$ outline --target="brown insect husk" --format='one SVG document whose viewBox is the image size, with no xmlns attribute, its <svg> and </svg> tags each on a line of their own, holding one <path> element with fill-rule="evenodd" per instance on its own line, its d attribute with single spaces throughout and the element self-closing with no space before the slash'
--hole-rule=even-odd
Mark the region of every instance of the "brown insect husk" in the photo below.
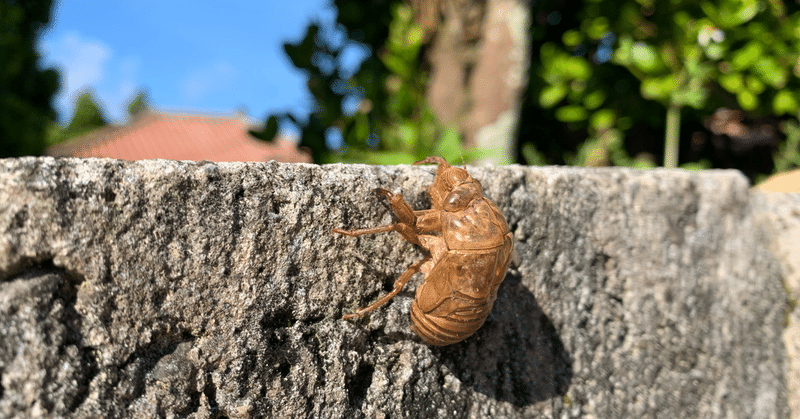
<svg viewBox="0 0 800 419">
<path fill-rule="evenodd" d="M 354 230 L 333 229 L 335 233 L 352 236 L 391 231 L 399 232 L 406 240 L 423 248 L 428 253 L 425 257 L 409 266 L 396 282 L 393 290 L 370 305 L 344 317 L 348 319 L 360 317 L 386 303 L 401 291 L 413 274 L 421 271 L 425 277 L 424 283 L 418 287 L 411 310 L 412 330 L 429 344 L 440 346 L 456 343 L 472 335 L 483 325 L 494 303 L 499 285 L 505 277 L 513 252 L 513 240 L 504 216 L 493 202 L 482 195 L 480 183 L 471 177 L 465 169 L 450 166 L 442 157 L 432 156 L 414 164 L 438 164 L 437 174 L 429 190 L 433 209 L 415 211 L 402 196 L 381 188 L 374 190 L 388 199 L 391 209 L 400 221 L 390 225 Z"/>
</svg>

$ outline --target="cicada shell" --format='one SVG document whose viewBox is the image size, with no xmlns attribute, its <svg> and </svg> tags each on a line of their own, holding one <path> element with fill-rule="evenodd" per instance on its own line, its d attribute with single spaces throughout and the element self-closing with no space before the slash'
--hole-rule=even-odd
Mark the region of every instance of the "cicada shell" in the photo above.
<svg viewBox="0 0 800 419">
<path fill-rule="evenodd" d="M 485 322 L 496 298 L 498 288 L 506 274 L 513 250 L 513 241 L 506 220 L 495 204 L 483 195 L 480 183 L 471 177 L 465 169 L 450 166 L 442 157 L 432 156 L 414 164 L 438 163 L 438 168 L 433 184 L 429 187 L 432 209 L 415 211 L 400 194 L 381 189 L 374 190 L 387 198 L 398 222 L 389 225 L 355 230 L 333 229 L 336 233 L 353 236 L 390 231 L 397 231 L 408 241 L 426 250 L 426 256 L 409 266 L 396 282 L 393 290 L 371 305 L 344 316 L 345 319 L 359 317 L 381 306 L 399 293 L 415 273 L 422 272 L 425 278 L 424 283 L 418 287 L 411 310 L 412 330 L 429 344 L 440 346 L 458 342 L 474 334 Z"/>
</svg>

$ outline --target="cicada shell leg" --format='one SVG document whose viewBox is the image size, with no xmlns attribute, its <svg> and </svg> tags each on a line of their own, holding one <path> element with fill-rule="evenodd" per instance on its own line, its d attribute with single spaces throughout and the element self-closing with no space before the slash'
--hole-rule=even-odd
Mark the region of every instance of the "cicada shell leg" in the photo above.
<svg viewBox="0 0 800 419">
<path fill-rule="evenodd" d="M 406 240 L 413 244 L 420 244 L 417 232 L 415 228 L 417 217 L 416 213 L 403 197 L 401 194 L 395 194 L 385 189 L 377 188 L 372 192 L 385 196 L 389 201 L 390 207 L 400 222 L 389 225 L 355 230 L 346 230 L 335 228 L 331 231 L 335 233 L 351 236 L 356 236 L 391 231 L 395 231 L 402 235 Z"/>
<path fill-rule="evenodd" d="M 367 313 L 376 309 L 384 304 L 399 293 L 404 287 L 412 276 L 419 271 L 421 266 L 431 258 L 430 254 L 422 259 L 410 265 L 402 275 L 398 279 L 395 283 L 393 290 L 388 293 L 372 304 L 367 307 L 359 309 L 354 313 L 343 316 L 343 319 L 351 319 L 360 317 Z"/>
</svg>

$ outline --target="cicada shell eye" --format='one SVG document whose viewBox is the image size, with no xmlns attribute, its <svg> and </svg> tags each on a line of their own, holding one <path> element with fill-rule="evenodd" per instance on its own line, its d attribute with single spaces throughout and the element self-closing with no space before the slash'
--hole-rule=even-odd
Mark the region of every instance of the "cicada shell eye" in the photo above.
<svg viewBox="0 0 800 419">
<path fill-rule="evenodd" d="M 445 199 L 443 209 L 449 212 L 456 212 L 467 208 L 472 200 L 481 196 L 480 189 L 475 183 L 466 183 L 461 185 L 451 192 Z"/>
</svg>

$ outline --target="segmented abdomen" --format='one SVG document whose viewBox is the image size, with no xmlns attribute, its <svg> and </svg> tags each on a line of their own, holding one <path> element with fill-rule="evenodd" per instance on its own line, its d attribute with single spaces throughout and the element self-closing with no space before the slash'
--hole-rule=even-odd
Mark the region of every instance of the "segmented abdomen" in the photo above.
<svg viewBox="0 0 800 419">
<path fill-rule="evenodd" d="M 476 332 L 486 320 L 496 298 L 497 290 L 507 271 L 513 246 L 511 234 L 507 233 L 501 246 L 491 249 L 477 250 L 451 250 L 446 253 L 427 276 L 425 282 L 418 287 L 411 311 L 412 329 L 429 344 L 441 346 L 459 342 Z"/>
<path fill-rule="evenodd" d="M 460 341 L 475 333 L 484 323 L 493 304 L 494 298 L 489 299 L 485 298 L 476 299 L 460 294 L 453 297 L 458 300 L 453 302 L 453 298 L 449 298 L 443 302 L 443 310 L 435 310 L 439 313 L 447 312 L 446 316 L 432 313 L 426 314 L 421 310 L 416 300 L 411 307 L 412 330 L 429 344 L 439 346 L 452 344 Z M 454 309 L 449 310 L 450 306 Z"/>
</svg>

